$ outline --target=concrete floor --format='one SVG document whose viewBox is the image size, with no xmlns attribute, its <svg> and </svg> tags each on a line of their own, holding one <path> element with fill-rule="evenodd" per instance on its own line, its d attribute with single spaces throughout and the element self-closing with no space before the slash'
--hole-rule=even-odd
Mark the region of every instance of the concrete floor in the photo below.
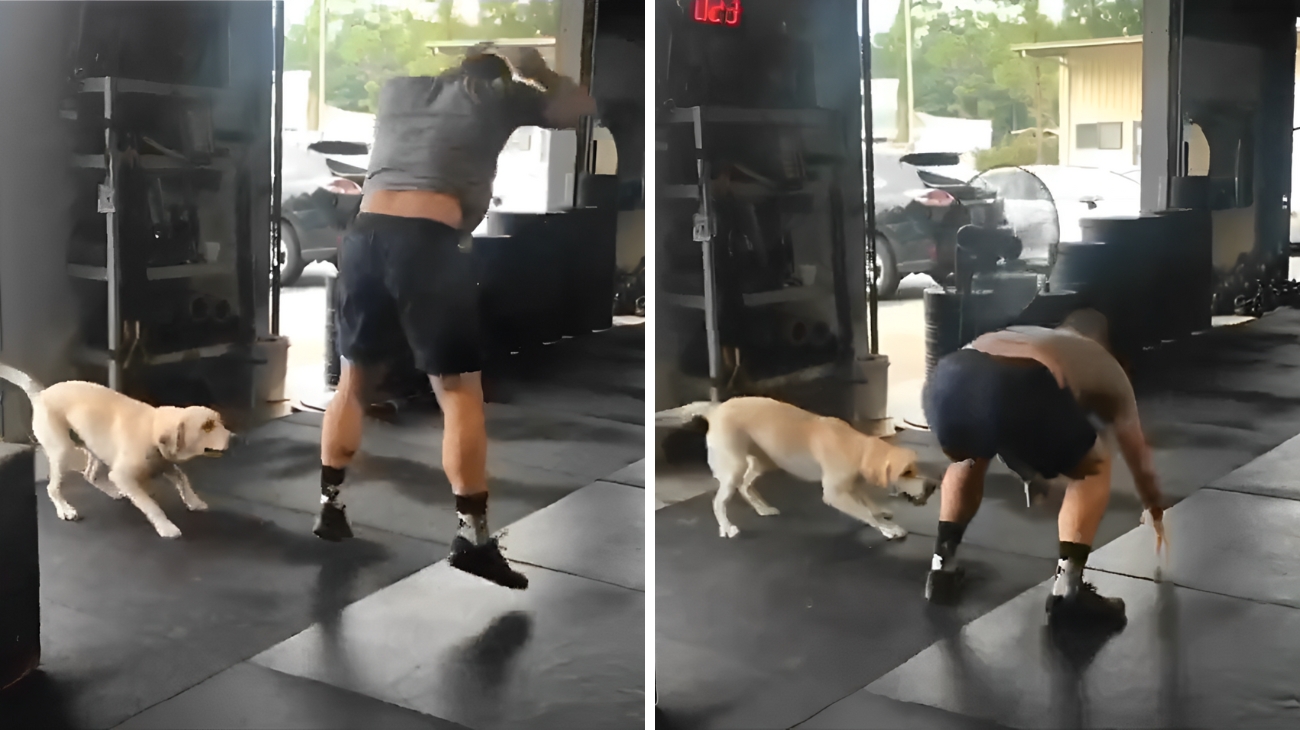
<svg viewBox="0 0 1300 730">
<path fill-rule="evenodd" d="M 912 536 L 894 543 L 822 505 L 815 488 L 780 475 L 765 477 L 757 486 L 783 514 L 763 519 L 737 504 L 730 514 L 743 533 L 735 540 L 718 539 L 707 495 L 715 488 L 700 464 L 656 469 L 657 656 L 660 703 L 669 727 L 700 728 L 998 727 L 1288 727 L 1300 721 L 1293 709 L 1268 694 L 1291 670 L 1287 660 L 1267 661 L 1263 630 L 1287 637 L 1297 601 L 1289 578 L 1300 517 L 1293 518 L 1300 445 L 1285 442 L 1300 431 L 1300 311 L 1281 310 L 1255 321 L 1215 330 L 1149 353 L 1135 363 L 1135 387 L 1165 494 L 1180 504 L 1169 512 L 1175 559 L 1163 568 L 1172 580 L 1150 590 L 1155 569 L 1151 529 L 1136 524 L 1140 509 L 1126 468 L 1117 468 L 1112 500 L 1098 536 L 1094 578 L 1102 588 L 1124 596 L 1131 606 L 1129 630 L 1079 664 L 1056 659 L 1031 629 L 1041 624 L 1042 588 L 1056 556 L 1055 503 L 1027 509 L 1019 482 L 1002 469 L 990 476 L 983 506 L 967 533 L 963 551 L 975 581 L 963 605 L 951 610 L 928 608 L 920 596 L 937 520 L 937 506 L 889 505 Z M 905 431 L 896 437 L 936 466 L 945 462 L 927 431 Z M 1234 668 L 1234 679 L 1214 669 L 1217 661 Z"/>
<path fill-rule="evenodd" d="M 157 490 L 158 502 L 184 533 L 176 542 L 159 539 L 130 504 L 108 500 L 77 480 L 66 491 L 86 519 L 61 523 L 38 485 L 42 589 L 42 666 L 37 673 L 0 697 L 0 727 L 65 728 L 493 728 L 642 727 L 644 723 L 644 327 L 629 326 L 577 338 L 519 357 L 503 373 L 511 398 L 488 406 L 491 519 L 506 553 L 533 581 L 528 591 L 512 592 L 466 577 L 441 563 L 456 526 L 450 490 L 441 468 L 439 414 L 405 413 L 395 425 L 370 423 L 344 492 L 357 540 L 328 544 L 309 534 L 318 499 L 320 414 L 298 413 L 255 428 L 229 456 L 186 466 L 195 488 L 213 506 L 210 512 L 188 514 L 168 490 Z M 309 278 L 284 293 L 283 331 L 291 338 L 290 389 L 298 396 L 323 384 L 323 287 Z"/>
</svg>

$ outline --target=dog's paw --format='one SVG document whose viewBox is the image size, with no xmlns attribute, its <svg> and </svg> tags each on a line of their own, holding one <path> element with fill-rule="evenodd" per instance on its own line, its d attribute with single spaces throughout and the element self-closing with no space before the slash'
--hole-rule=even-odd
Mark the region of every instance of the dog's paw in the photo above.
<svg viewBox="0 0 1300 730">
<path fill-rule="evenodd" d="M 777 508 L 770 505 L 765 505 L 760 507 L 755 508 L 756 513 L 761 516 L 774 516 L 780 514 L 780 510 Z"/>
<path fill-rule="evenodd" d="M 75 508 L 68 504 L 56 505 L 56 512 L 59 518 L 66 521 L 77 521 L 81 519 L 81 517 Z"/>
<path fill-rule="evenodd" d="M 191 511 L 206 511 L 209 509 L 209 505 L 201 499 L 196 497 L 191 501 L 186 503 L 186 507 Z"/>
<path fill-rule="evenodd" d="M 171 523 L 167 523 L 160 525 L 156 525 L 155 528 L 160 537 L 170 539 L 175 539 L 181 537 L 181 532 L 178 527 Z"/>
<path fill-rule="evenodd" d="M 739 534 L 739 529 L 733 525 L 725 527 L 720 527 L 719 532 L 720 536 L 726 538 L 733 538 Z"/>
<path fill-rule="evenodd" d="M 908 533 L 906 529 L 899 525 L 893 524 L 885 524 L 879 528 L 881 533 L 889 540 L 903 539 Z"/>
</svg>

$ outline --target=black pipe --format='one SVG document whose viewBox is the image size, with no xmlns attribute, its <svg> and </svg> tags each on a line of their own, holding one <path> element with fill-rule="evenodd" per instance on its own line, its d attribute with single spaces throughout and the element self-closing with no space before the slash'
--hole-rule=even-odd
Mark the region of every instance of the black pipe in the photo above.
<svg viewBox="0 0 1300 730">
<path fill-rule="evenodd" d="M 325 336 L 325 380 L 328 388 L 333 389 L 337 387 L 341 373 L 341 358 L 338 347 L 335 316 L 336 312 L 336 276 L 327 276 L 325 289 L 326 311 Z"/>
<path fill-rule="evenodd" d="M 284 0 L 278 0 L 274 3 L 276 16 L 275 56 L 274 61 L 274 106 L 272 192 L 272 239 L 271 255 L 273 264 L 271 268 L 271 295 L 270 332 L 278 336 L 280 328 L 281 265 L 279 258 L 281 243 L 281 222 L 282 168 L 283 150 L 282 143 L 283 107 L 284 33 Z"/>
<path fill-rule="evenodd" d="M 860 19 L 862 30 L 860 37 L 860 60 L 862 72 L 864 153 L 864 171 L 866 218 L 864 237 L 867 258 L 869 330 L 869 351 L 874 355 L 879 353 L 878 294 L 875 283 L 876 255 L 875 231 L 876 225 L 874 183 L 874 156 L 873 151 L 874 127 L 872 113 L 873 100 L 871 86 L 871 50 L 869 14 L 869 0 L 862 0 L 860 7 Z"/>
</svg>

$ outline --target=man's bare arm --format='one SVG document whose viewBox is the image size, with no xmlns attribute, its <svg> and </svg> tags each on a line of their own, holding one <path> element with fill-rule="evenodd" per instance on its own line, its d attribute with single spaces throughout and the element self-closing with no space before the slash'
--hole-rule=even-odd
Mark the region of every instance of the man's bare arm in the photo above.
<svg viewBox="0 0 1300 730">
<path fill-rule="evenodd" d="M 1155 472 L 1150 449 L 1141 428 L 1140 420 L 1135 412 L 1115 421 L 1114 427 L 1120 450 L 1133 476 L 1139 496 L 1145 506 L 1151 513 L 1153 518 L 1160 519 L 1163 513 L 1162 497 Z"/>
<path fill-rule="evenodd" d="M 559 129 L 570 129 L 576 127 L 582 118 L 597 113 L 596 102 L 584 88 L 573 80 L 550 69 L 536 49 L 527 47 L 516 49 L 502 49 L 502 54 L 509 60 L 521 77 L 534 82 L 545 90 L 546 104 L 543 114 L 550 126 Z"/>
</svg>

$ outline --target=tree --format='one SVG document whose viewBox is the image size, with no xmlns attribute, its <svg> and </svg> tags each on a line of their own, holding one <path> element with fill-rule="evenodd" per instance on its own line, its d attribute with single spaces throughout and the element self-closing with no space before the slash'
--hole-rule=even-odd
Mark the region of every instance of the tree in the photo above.
<svg viewBox="0 0 1300 730">
<path fill-rule="evenodd" d="M 343 13 L 329 15 L 326 51 L 326 102 L 350 111 L 375 112 L 380 88 L 389 79 L 400 76 L 438 75 L 459 61 L 459 56 L 432 52 L 427 45 L 435 41 L 553 36 L 558 28 L 558 2 L 541 0 L 526 3 L 480 1 L 477 25 L 466 23 L 455 15 L 453 0 L 430 0 L 416 5 L 431 6 L 429 13 L 416 13 L 411 9 L 378 4 L 351 4 Z M 285 67 L 291 70 L 311 70 L 314 75 L 318 67 L 319 1 L 315 0 L 305 23 L 286 28 Z"/>
<path fill-rule="evenodd" d="M 911 0 L 915 110 L 939 115 L 992 120 L 997 145 L 1014 145 L 1017 159 L 1024 156 L 1027 142 L 1034 143 L 1034 160 L 1046 162 L 1053 157 L 1054 144 L 1044 130 L 1058 124 L 1059 66 L 1055 59 L 1026 57 L 1010 50 L 1011 45 L 1059 40 L 1130 35 L 1141 32 L 1141 0 L 1065 0 L 1060 24 L 1041 14 L 1039 0 L 987 0 L 979 4 L 958 3 L 953 0 Z M 906 79 L 903 13 L 908 0 L 902 0 L 893 26 L 872 36 L 873 76 Z M 1011 132 L 1032 125 L 1035 129 L 1034 137 L 1011 138 Z M 905 109 L 905 83 L 900 85 L 899 109 Z"/>
<path fill-rule="evenodd" d="M 1142 0 L 1064 0 L 1063 18 L 1060 25 L 1061 37 L 1067 39 L 1101 38 L 1137 35 L 1142 33 Z"/>
</svg>

